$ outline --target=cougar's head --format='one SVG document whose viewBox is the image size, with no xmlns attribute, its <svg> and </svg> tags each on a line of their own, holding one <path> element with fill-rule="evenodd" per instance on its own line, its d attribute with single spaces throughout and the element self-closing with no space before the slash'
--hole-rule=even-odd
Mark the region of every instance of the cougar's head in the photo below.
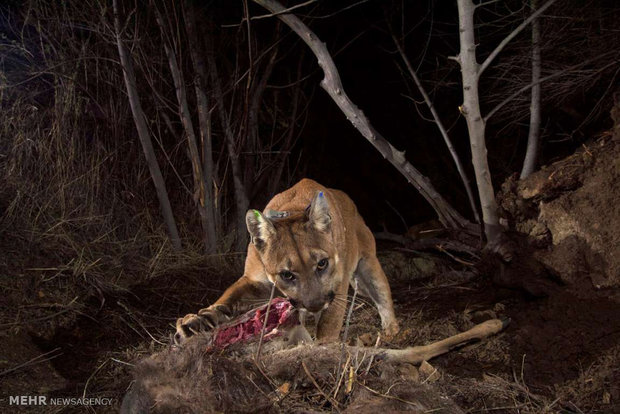
<svg viewBox="0 0 620 414">
<path fill-rule="evenodd" d="M 326 309 L 335 297 L 335 290 L 342 277 L 335 271 L 338 258 L 332 234 L 333 223 L 327 198 L 323 192 L 318 192 L 304 212 L 288 212 L 265 216 L 257 210 L 250 210 L 246 215 L 246 221 L 252 242 L 256 248 L 269 278 L 283 294 L 287 296 L 294 306 L 314 313 Z"/>
</svg>

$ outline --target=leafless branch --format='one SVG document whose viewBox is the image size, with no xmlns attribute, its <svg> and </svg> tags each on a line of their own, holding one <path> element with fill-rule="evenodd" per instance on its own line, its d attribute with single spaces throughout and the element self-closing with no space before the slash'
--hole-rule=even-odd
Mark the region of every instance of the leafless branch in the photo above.
<svg viewBox="0 0 620 414">
<path fill-rule="evenodd" d="M 395 45 L 411 76 L 424 99 L 424 101 L 429 109 L 438 128 L 451 155 L 466 191 L 471 208 L 475 218 L 476 222 L 480 223 L 480 220 L 477 207 L 473 195 L 469 179 L 463 168 L 460 158 L 457 153 L 440 118 L 422 84 L 405 53 L 400 43 L 394 34 L 392 32 L 392 38 Z"/>
<path fill-rule="evenodd" d="M 364 114 L 350 99 L 344 91 L 338 72 L 332 58 L 323 42 L 298 18 L 291 14 L 279 14 L 278 17 L 294 31 L 310 48 L 318 59 L 319 65 L 323 70 L 325 76 L 321 83 L 321 87 L 326 91 L 357 130 L 396 168 L 413 184 L 420 193 L 435 210 L 444 225 L 453 228 L 467 228 L 470 223 L 464 218 L 437 192 L 428 179 L 424 176 L 407 161 L 403 152 L 397 150 L 381 135 L 376 131 Z M 274 0 L 253 0 L 275 14 L 285 10 L 281 4 Z"/>
<path fill-rule="evenodd" d="M 599 59 L 601 57 L 596 57 L 598 58 L 591 59 L 569 67 L 554 73 L 545 77 L 541 78 L 536 82 L 533 82 L 521 88 L 510 95 L 497 105 L 484 117 L 484 121 L 486 122 L 498 111 L 505 105 L 517 97 L 517 96 L 533 87 L 534 86 L 558 77 L 593 62 L 594 61 Z M 603 70 L 610 67 L 620 64 L 620 61 L 614 61 L 599 69 L 599 71 Z"/>
<path fill-rule="evenodd" d="M 549 7 L 558 0 L 548 0 L 546 3 L 533 13 L 508 35 L 504 38 L 478 68 L 477 77 L 478 75 L 478 79 L 484 71 L 485 71 L 495 58 L 513 38 L 517 36 L 529 23 L 549 8 Z"/>
</svg>

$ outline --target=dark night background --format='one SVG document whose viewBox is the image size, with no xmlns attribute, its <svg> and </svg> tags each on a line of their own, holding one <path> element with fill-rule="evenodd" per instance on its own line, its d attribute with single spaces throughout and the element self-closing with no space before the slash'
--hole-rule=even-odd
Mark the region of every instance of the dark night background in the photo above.
<svg viewBox="0 0 620 414">
<path fill-rule="evenodd" d="M 373 124 L 396 148 L 405 150 L 409 161 L 431 179 L 440 192 L 466 216 L 472 218 L 464 189 L 442 138 L 434 123 L 423 119 L 431 116 L 413 82 L 404 71 L 385 23 L 389 19 L 400 20 L 400 5 L 383 2 L 364 2 L 357 6 L 327 19 L 307 19 L 308 24 L 327 45 L 330 51 L 339 51 L 335 58 L 345 89 L 351 98 L 365 113 Z M 312 94 L 307 121 L 295 150 L 302 151 L 301 160 L 307 175 L 326 185 L 345 190 L 350 194 L 373 229 L 379 231 L 384 224 L 393 232 L 404 232 L 402 223 L 394 209 L 411 225 L 435 217 L 432 209 L 392 166 L 352 127 L 329 97 L 318 85 L 323 76 L 316 66 L 316 59 L 306 51 L 306 73 L 313 75 L 307 80 Z M 450 136 L 467 169 L 468 176 L 473 177 L 465 119 L 459 116 L 458 107 L 462 100 L 459 88 L 460 72 L 458 65 L 446 57 L 458 54 L 458 25 L 456 5 L 449 2 L 404 2 L 404 13 L 408 26 L 415 28 L 408 34 L 406 44 L 409 57 L 419 69 L 420 76 L 434 100 L 434 104 L 444 122 L 450 129 Z M 588 94 L 579 88 L 571 89 L 571 94 L 560 99 L 562 104 L 543 106 L 544 137 L 541 152 L 541 165 L 569 154 L 591 135 L 610 126 L 610 121 L 604 110 L 594 119 L 585 120 L 600 99 L 611 103 L 609 78 L 601 77 Z M 506 106 L 492 119 L 487 131 L 490 164 L 496 188 L 507 177 L 520 171 L 524 157 L 528 125 L 527 116 L 513 114 L 529 103 L 529 92 L 524 92 L 516 101 Z M 519 35 L 520 44 L 504 51 L 500 57 L 517 55 L 519 64 L 511 72 L 499 74 L 491 68 L 481 80 L 483 112 L 494 106 L 485 99 L 485 87 L 501 88 L 504 76 L 527 80 L 530 69 L 529 56 L 518 56 L 528 39 L 528 33 Z M 510 23 L 507 10 L 519 9 L 517 3 L 503 5 L 494 13 L 509 21 L 494 29 L 479 46 L 480 60 L 496 45 L 499 38 L 517 25 L 519 20 Z M 322 2 L 318 15 L 328 15 L 342 7 L 338 2 Z M 580 9 L 587 6 L 600 16 L 612 3 L 579 3 Z M 556 46 L 559 54 L 572 48 L 570 41 Z M 261 205 L 270 197 L 266 197 L 257 204 Z M 306 45 L 296 44 L 302 50 Z M 262 14 L 257 7 L 254 13 Z"/>
<path fill-rule="evenodd" d="M 323 1 L 301 8 L 300 15 L 332 52 L 347 94 L 363 110 L 377 130 L 397 148 L 406 152 L 408 160 L 430 179 L 442 195 L 464 215 L 472 219 L 465 192 L 446 147 L 420 95 L 405 69 L 388 32 L 391 26 L 398 37 L 405 29 L 405 50 L 428 91 L 472 180 L 473 176 L 465 123 L 458 110 L 461 100 L 459 65 L 447 58 L 458 53 L 457 15 L 455 2 Z M 309 50 L 291 31 L 272 18 L 252 21 L 251 41 L 255 57 L 279 39 L 279 51 L 259 106 L 258 140 L 272 146 L 246 149 L 243 129 L 236 130 L 242 167 L 261 172 L 244 177 L 251 206 L 260 208 L 277 192 L 305 176 L 350 193 L 373 230 L 387 229 L 400 233 L 408 226 L 434 218 L 434 212 L 410 185 L 359 135 L 319 85 L 322 74 Z M 617 8 L 613 1 L 566 1 L 562 7 L 554 6 L 549 18 L 543 20 L 543 76 L 591 58 L 592 63 L 553 80 L 552 87 L 543 86 L 543 126 L 540 165 L 566 155 L 582 144 L 586 138 L 610 126 L 605 108 L 610 106 L 616 74 L 613 62 L 617 57 L 608 45 L 617 42 Z M 61 71 L 72 71 L 59 62 L 81 52 L 76 46 L 62 51 L 63 44 L 84 42 L 91 60 L 100 55 L 96 70 L 111 72 L 104 84 L 87 76 L 93 65 L 87 59 L 77 72 L 60 74 L 61 78 L 73 77 L 86 103 L 80 120 L 86 130 L 79 132 L 89 145 L 92 138 L 108 150 L 121 150 L 133 162 L 143 163 L 128 106 L 120 98 L 127 95 L 120 89 L 108 89 L 122 84 L 118 67 L 109 64 L 117 58 L 110 40 L 111 10 L 95 2 L 75 11 L 69 2 L 64 10 L 42 9 L 43 19 L 50 24 L 50 39 L 57 29 L 66 32 L 55 40 L 56 57 L 36 48 L 36 30 L 20 17 L 20 2 L 5 5 L 5 38 L 8 42 L 31 41 L 34 49 L 24 57 L 10 48 L 4 60 L 5 76 L 12 82 L 21 82 L 48 64 Z M 186 182 L 192 181 L 187 162 L 178 159 L 182 126 L 174 108 L 174 92 L 151 5 L 136 3 L 129 16 L 129 30 L 142 30 L 135 44 L 137 77 L 142 103 L 173 163 Z M 248 69 L 246 25 L 241 23 L 244 11 L 242 3 L 214 1 L 196 4 L 201 36 L 212 36 L 224 85 L 230 87 L 229 71 Z M 520 171 L 527 142 L 529 94 L 527 90 L 496 114 L 486 127 L 491 171 L 496 189 L 506 177 Z M 514 89 L 528 84 L 530 74 L 529 37 L 527 29 L 505 49 L 481 80 L 482 111 L 487 112 Z M 516 0 L 491 4 L 478 12 L 479 61 L 530 13 L 528 5 Z M 186 216 L 187 196 L 180 192 L 180 182 L 163 155 L 158 153 L 176 214 Z M 49 106 L 54 98 L 51 88 L 54 74 L 49 71 L 34 77 L 29 98 L 40 107 Z M 272 139 L 288 126 L 281 118 L 290 109 L 291 95 L 299 87 L 301 114 L 293 125 L 291 149 Z M 193 75 L 183 34 L 175 42 L 187 88 L 191 88 Z M 225 216 L 230 218 L 234 208 L 229 199 L 232 192 L 229 168 L 219 165 Z M 256 170 L 257 153 L 276 150 L 291 151 L 285 160 L 271 160 Z M 221 158 L 227 156 L 218 121 L 214 118 L 214 152 Z M 277 186 L 267 182 L 276 162 L 286 162 L 286 175 Z M 164 4 L 157 6 L 168 15 L 169 23 L 178 25 L 180 9 Z M 239 94 L 226 94 L 226 103 L 239 118 Z M 255 84 L 266 68 L 262 58 L 253 67 Z M 265 14 L 258 5 L 248 4 L 250 15 Z M 174 135 L 166 127 L 159 113 L 165 113 L 171 121 Z M 277 105 L 278 121 L 274 120 L 272 105 Z M 74 12 L 74 23 L 62 22 Z M 110 166 L 110 171 L 124 171 L 122 166 Z M 193 94 L 188 93 L 190 105 L 195 105 Z M 110 20 L 93 18 L 98 12 Z M 58 28 L 50 23 L 59 15 Z M 140 186 L 149 182 L 140 176 Z M 38 15 L 30 10 L 29 20 Z M 95 123 L 97 131 L 87 127 Z"/>
</svg>

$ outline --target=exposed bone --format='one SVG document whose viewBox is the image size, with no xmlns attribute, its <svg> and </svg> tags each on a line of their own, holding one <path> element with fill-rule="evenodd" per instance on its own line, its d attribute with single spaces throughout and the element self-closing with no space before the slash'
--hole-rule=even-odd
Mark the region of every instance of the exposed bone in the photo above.
<svg viewBox="0 0 620 414">
<path fill-rule="evenodd" d="M 508 325 L 509 320 L 491 319 L 475 326 L 469 330 L 428 345 L 411 347 L 401 350 L 384 349 L 383 352 L 387 360 L 397 362 L 405 362 L 413 364 L 417 364 L 448 352 L 453 349 L 475 340 L 479 340 L 500 332 Z"/>
</svg>

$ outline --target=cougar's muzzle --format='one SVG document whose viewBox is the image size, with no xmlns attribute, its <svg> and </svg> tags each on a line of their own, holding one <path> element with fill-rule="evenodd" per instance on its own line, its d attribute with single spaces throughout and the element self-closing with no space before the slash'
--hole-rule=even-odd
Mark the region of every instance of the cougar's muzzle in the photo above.
<svg viewBox="0 0 620 414">
<path fill-rule="evenodd" d="M 335 293 L 331 290 L 327 295 L 307 298 L 303 298 L 300 300 L 290 298 L 290 303 L 295 307 L 301 309 L 307 310 L 308 312 L 315 313 L 324 310 L 332 303 L 335 298 Z"/>
</svg>

